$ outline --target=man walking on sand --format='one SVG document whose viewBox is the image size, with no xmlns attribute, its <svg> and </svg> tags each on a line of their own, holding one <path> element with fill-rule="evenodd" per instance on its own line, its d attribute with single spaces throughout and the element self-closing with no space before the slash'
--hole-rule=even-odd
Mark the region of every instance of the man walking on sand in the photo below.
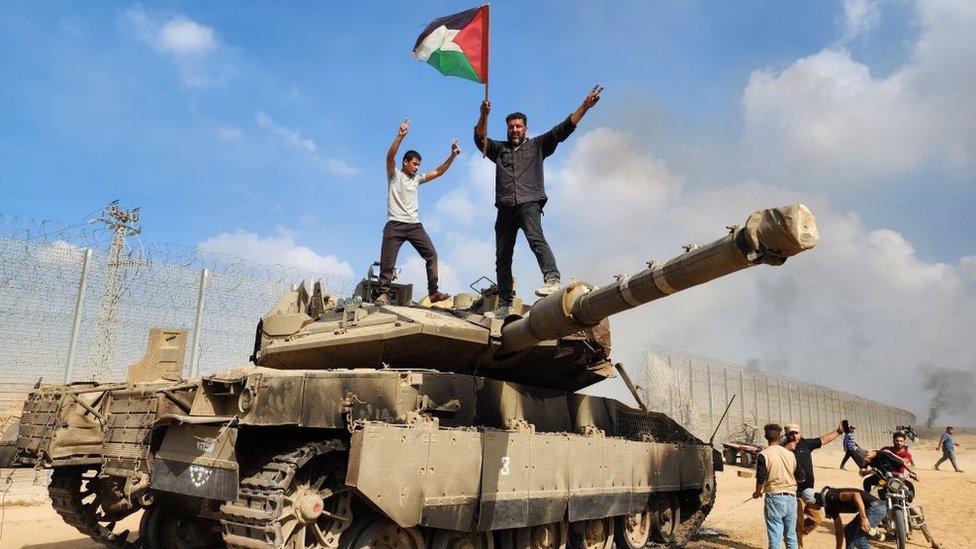
<svg viewBox="0 0 976 549">
<path fill-rule="evenodd" d="M 420 174 L 421 156 L 417 151 L 409 150 L 403 155 L 401 168 L 397 169 L 395 163 L 398 148 L 409 130 L 409 120 L 403 120 L 386 157 L 386 168 L 388 180 L 388 221 L 383 230 L 380 265 L 380 293 L 376 300 L 377 305 L 389 305 L 389 293 L 399 249 L 405 240 L 410 242 L 425 261 L 428 284 L 428 297 L 432 303 L 445 300 L 451 296 L 438 291 L 438 268 L 436 251 L 418 216 L 418 189 L 420 185 L 432 181 L 446 172 L 460 152 L 456 141 L 452 146 L 450 156 L 433 171 Z"/>
<path fill-rule="evenodd" d="M 480 117 L 474 129 L 474 142 L 496 166 L 495 187 L 495 205 L 498 211 L 495 226 L 496 248 L 496 272 L 499 295 L 499 306 L 493 314 L 497 317 L 506 317 L 514 298 L 512 268 L 513 253 L 518 229 L 523 231 L 542 271 L 544 284 L 536 291 L 536 295 L 543 297 L 561 289 L 560 274 L 552 251 L 543 233 L 541 222 L 544 206 L 548 199 L 545 193 L 543 171 L 543 160 L 554 153 L 557 145 L 569 137 L 588 110 L 598 102 L 603 87 L 595 86 L 577 109 L 562 122 L 547 132 L 535 137 L 527 138 L 527 116 L 520 112 L 513 112 L 506 117 L 507 141 L 486 140 L 487 117 L 490 111 L 490 102 L 486 100 L 481 104 Z"/>
<path fill-rule="evenodd" d="M 945 431 L 942 435 L 936 449 L 942 451 L 942 457 L 935 463 L 934 470 L 940 470 L 939 468 L 945 461 L 949 460 L 955 471 L 961 473 L 965 471 L 959 469 L 954 452 L 954 448 L 962 445 L 954 442 L 953 437 L 954 428 L 951 426 L 947 426 Z"/>
<path fill-rule="evenodd" d="M 782 430 L 779 424 L 766 424 L 763 432 L 769 446 L 757 454 L 756 487 L 752 498 L 758 498 L 765 495 L 764 510 L 769 549 L 779 549 L 781 541 L 785 539 L 787 549 L 797 549 L 797 537 L 796 533 L 797 519 L 796 490 L 798 482 L 803 480 L 803 473 L 793 452 L 780 445 Z"/>
</svg>

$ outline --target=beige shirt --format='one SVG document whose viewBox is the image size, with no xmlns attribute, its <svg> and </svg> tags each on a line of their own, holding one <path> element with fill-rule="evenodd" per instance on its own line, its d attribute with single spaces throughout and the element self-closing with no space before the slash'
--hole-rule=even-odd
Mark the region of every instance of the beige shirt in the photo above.
<svg viewBox="0 0 976 549">
<path fill-rule="evenodd" d="M 764 459 L 767 472 L 767 478 L 763 488 L 764 494 L 795 493 L 797 486 L 795 475 L 797 463 L 794 453 L 780 445 L 771 445 L 759 453 Z"/>
</svg>

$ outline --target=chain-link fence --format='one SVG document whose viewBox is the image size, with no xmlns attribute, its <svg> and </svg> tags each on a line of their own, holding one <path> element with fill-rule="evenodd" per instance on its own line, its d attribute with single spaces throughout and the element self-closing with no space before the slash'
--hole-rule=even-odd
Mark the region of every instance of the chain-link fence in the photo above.
<svg viewBox="0 0 976 549">
<path fill-rule="evenodd" d="M 255 327 L 260 316 L 266 313 L 285 290 L 305 280 L 308 285 L 322 279 L 324 289 L 341 296 L 349 291 L 350 280 L 332 275 L 323 275 L 285 266 L 263 265 L 230 256 L 208 253 L 192 248 L 149 244 L 131 237 L 117 255 L 112 253 L 112 233 L 90 225 L 66 227 L 0 216 L 0 375 L 0 391 L 23 391 L 42 377 L 46 384 L 96 379 L 103 381 L 124 379 L 128 365 L 143 356 L 150 327 L 187 329 L 189 338 L 185 375 L 189 375 L 194 356 L 200 374 L 212 373 L 247 362 L 253 346 Z"/>
<path fill-rule="evenodd" d="M 819 436 L 836 428 L 842 419 L 848 419 L 856 428 L 856 439 L 861 446 L 879 447 L 890 442 L 891 433 L 897 425 L 913 425 L 917 419 L 912 413 L 858 396 L 721 360 L 654 346 L 643 353 L 640 381 L 642 397 L 651 408 L 667 413 L 699 437 L 708 440 L 730 400 L 735 397 L 725 421 L 716 434 L 716 442 L 731 441 L 765 444 L 761 427 L 768 423 L 799 423 L 804 437 Z"/>
</svg>

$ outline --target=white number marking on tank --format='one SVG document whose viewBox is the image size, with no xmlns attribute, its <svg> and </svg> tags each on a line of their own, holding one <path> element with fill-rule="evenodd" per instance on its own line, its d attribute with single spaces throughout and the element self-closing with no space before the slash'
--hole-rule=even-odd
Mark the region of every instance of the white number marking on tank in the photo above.
<svg viewBox="0 0 976 549">
<path fill-rule="evenodd" d="M 501 461 L 501 465 L 500 474 L 506 476 L 510 474 L 510 460 L 509 456 L 504 456 Z"/>
<path fill-rule="evenodd" d="M 213 470 L 197 465 L 190 465 L 189 468 L 190 481 L 193 486 L 199 488 L 209 480 Z"/>
</svg>

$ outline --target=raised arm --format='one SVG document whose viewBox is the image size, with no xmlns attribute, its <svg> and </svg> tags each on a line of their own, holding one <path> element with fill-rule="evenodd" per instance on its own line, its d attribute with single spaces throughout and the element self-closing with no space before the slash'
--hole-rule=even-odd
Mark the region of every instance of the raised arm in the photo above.
<svg viewBox="0 0 976 549">
<path fill-rule="evenodd" d="M 838 427 L 834 430 L 830 432 L 826 433 L 820 437 L 821 443 L 823 445 L 827 444 L 835 439 L 840 435 L 843 434 L 843 428 L 841 424 L 838 424 Z"/>
<path fill-rule="evenodd" d="M 388 177 L 392 176 L 396 168 L 396 154 L 403 139 L 409 131 L 409 119 L 404 119 L 400 126 L 387 154 L 386 161 L 386 169 Z"/>
<path fill-rule="evenodd" d="M 435 169 L 424 174 L 423 177 L 424 183 L 429 182 L 444 174 L 451 166 L 454 160 L 461 152 L 456 140 L 452 144 L 450 155 L 446 160 Z"/>
<path fill-rule="evenodd" d="M 480 109 L 480 115 L 475 127 L 474 132 L 475 140 L 480 150 L 486 133 L 487 118 L 490 111 L 490 101 L 486 100 L 482 102 Z"/>
<path fill-rule="evenodd" d="M 570 120 L 574 125 L 578 125 L 580 121 L 589 109 L 593 107 L 599 100 L 603 87 L 597 84 L 584 99 L 582 103 L 570 116 Z"/>
</svg>

